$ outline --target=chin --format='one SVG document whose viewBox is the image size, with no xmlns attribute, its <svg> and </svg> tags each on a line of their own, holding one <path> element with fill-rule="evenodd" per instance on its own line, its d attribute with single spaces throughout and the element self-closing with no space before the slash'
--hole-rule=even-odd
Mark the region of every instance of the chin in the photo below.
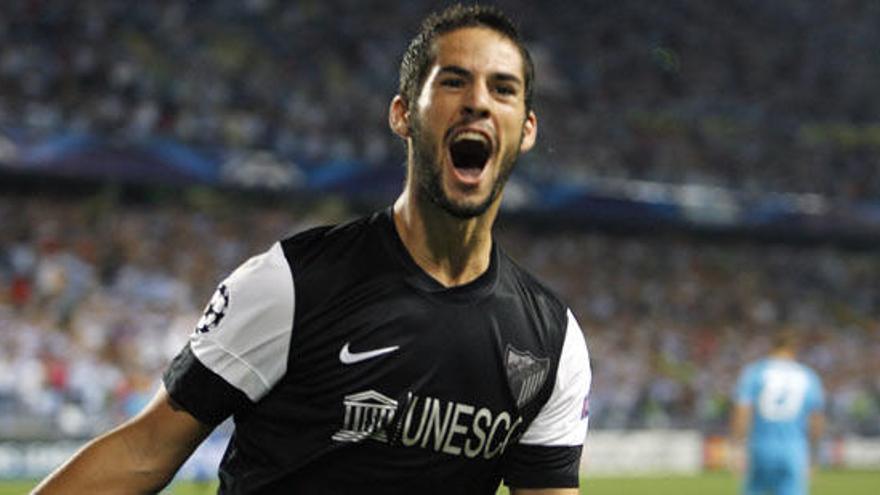
<svg viewBox="0 0 880 495">
<path fill-rule="evenodd" d="M 447 194 L 438 201 L 434 202 L 447 213 L 456 218 L 463 220 L 467 220 L 479 217 L 488 211 L 492 204 L 494 199 L 491 195 L 481 200 L 455 201 L 451 199 Z"/>
</svg>

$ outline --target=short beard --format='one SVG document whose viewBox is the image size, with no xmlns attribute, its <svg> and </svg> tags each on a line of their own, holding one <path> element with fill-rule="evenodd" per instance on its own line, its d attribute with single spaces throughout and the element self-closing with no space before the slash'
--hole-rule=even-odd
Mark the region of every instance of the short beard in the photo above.
<svg viewBox="0 0 880 495">
<path fill-rule="evenodd" d="M 455 204 L 443 191 L 440 161 L 436 153 L 436 148 L 426 137 L 417 119 L 412 119 L 409 131 L 412 138 L 414 168 L 418 169 L 418 186 L 431 202 L 453 217 L 463 220 L 471 219 L 483 215 L 500 195 L 510 175 L 519 156 L 518 152 L 509 157 L 502 157 L 501 164 L 501 174 L 496 180 L 488 197 L 481 203 L 474 205 L 463 205 Z M 521 132 L 520 143 L 523 137 Z"/>
</svg>

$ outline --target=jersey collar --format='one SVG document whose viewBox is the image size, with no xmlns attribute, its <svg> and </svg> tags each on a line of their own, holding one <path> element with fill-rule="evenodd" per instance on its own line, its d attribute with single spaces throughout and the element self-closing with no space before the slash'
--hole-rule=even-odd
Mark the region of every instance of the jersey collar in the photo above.
<svg viewBox="0 0 880 495">
<path fill-rule="evenodd" d="M 412 257 L 401 240 L 394 225 L 393 216 L 393 207 L 389 206 L 377 216 L 383 232 L 383 239 L 387 248 L 403 270 L 406 282 L 417 291 L 452 302 L 458 302 L 463 303 L 474 302 L 490 294 L 498 282 L 498 271 L 499 258 L 498 247 L 493 238 L 489 266 L 479 277 L 466 284 L 452 287 L 445 287 L 421 268 Z"/>
</svg>

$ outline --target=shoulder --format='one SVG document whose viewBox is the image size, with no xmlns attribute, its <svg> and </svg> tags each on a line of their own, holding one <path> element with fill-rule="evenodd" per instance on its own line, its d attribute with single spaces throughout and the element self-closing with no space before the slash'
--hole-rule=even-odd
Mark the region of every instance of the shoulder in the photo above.
<svg viewBox="0 0 880 495">
<path fill-rule="evenodd" d="M 745 366 L 744 371 L 747 374 L 755 374 L 759 373 L 768 366 L 768 361 L 765 359 L 759 359 L 749 363 Z"/>
<path fill-rule="evenodd" d="M 550 318 L 556 328 L 564 334 L 568 327 L 570 311 L 558 294 L 530 272 L 520 265 L 502 249 L 498 249 L 499 266 L 502 282 L 507 290 L 514 291 L 517 296 L 521 297 L 529 309 L 546 318 Z"/>
<path fill-rule="evenodd" d="M 300 281 L 310 273 L 325 274 L 337 268 L 356 266 L 365 264 L 365 259 L 372 259 L 381 255 L 380 250 L 382 244 L 381 239 L 384 232 L 386 220 L 382 211 L 373 214 L 335 225 L 325 225 L 309 229 L 282 240 L 280 243 L 285 256 L 296 279 Z"/>
<path fill-rule="evenodd" d="M 288 259 L 295 259 L 302 263 L 314 256 L 325 254 L 329 249 L 332 255 L 334 250 L 341 250 L 376 231 L 379 227 L 381 212 L 373 214 L 338 224 L 317 226 L 298 233 L 280 241 L 283 250 Z"/>
<path fill-rule="evenodd" d="M 249 258 L 236 269 L 220 284 L 214 297 L 225 301 L 212 301 L 215 303 L 222 302 L 226 305 L 235 308 L 241 305 L 250 305 L 261 301 L 270 302 L 276 299 L 285 304 L 290 302 L 289 290 L 291 283 L 290 269 L 280 244 L 275 242 L 267 251 Z"/>
<path fill-rule="evenodd" d="M 286 361 L 295 310 L 294 288 L 289 266 L 279 244 L 275 243 L 270 249 L 247 260 L 221 282 L 190 337 L 189 348 L 200 364 L 255 401 L 267 393 L 285 371 Z"/>
<path fill-rule="evenodd" d="M 326 225 L 307 230 L 281 241 L 282 250 L 289 265 L 296 291 L 299 315 L 304 311 L 321 307 L 329 301 L 335 301 L 352 288 L 365 281 L 376 280 L 395 272 L 394 262 L 389 255 L 388 245 L 391 237 L 390 219 L 387 212 L 379 212 L 336 225 Z"/>
<path fill-rule="evenodd" d="M 741 385 L 749 385 L 755 382 L 766 367 L 767 363 L 762 359 L 748 363 L 741 371 L 739 376 Z"/>
<path fill-rule="evenodd" d="M 801 363 L 800 364 L 804 372 L 807 376 L 809 381 L 810 381 L 818 387 L 821 388 L 822 384 L 820 375 L 815 369 L 805 364 Z"/>
</svg>

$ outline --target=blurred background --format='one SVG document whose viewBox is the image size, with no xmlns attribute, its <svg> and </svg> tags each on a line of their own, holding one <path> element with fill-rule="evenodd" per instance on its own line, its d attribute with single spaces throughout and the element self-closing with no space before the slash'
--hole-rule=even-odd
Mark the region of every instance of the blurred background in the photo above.
<svg viewBox="0 0 880 495">
<path fill-rule="evenodd" d="M 537 149 L 523 157 L 509 185 L 497 233 L 508 252 L 552 286 L 571 305 L 586 332 L 594 371 L 588 473 L 695 472 L 723 467 L 732 388 L 742 364 L 768 351 L 770 331 L 791 326 L 802 338 L 804 360 L 818 371 L 826 386 L 829 434 L 821 455 L 825 466 L 880 470 L 880 56 L 880 3 L 871 0 L 599 1 L 565 2 L 499 1 L 519 23 L 537 64 L 536 105 L 540 126 Z M 216 284 L 238 264 L 282 237 L 317 224 L 340 221 L 390 204 L 403 185 L 403 144 L 387 129 L 386 108 L 397 90 L 397 64 L 419 21 L 437 2 L 229 0 L 206 1 L 4 0 L 0 9 L 0 478 L 39 477 L 93 435 L 134 414 L 154 391 L 164 367 L 185 342 Z"/>
</svg>

